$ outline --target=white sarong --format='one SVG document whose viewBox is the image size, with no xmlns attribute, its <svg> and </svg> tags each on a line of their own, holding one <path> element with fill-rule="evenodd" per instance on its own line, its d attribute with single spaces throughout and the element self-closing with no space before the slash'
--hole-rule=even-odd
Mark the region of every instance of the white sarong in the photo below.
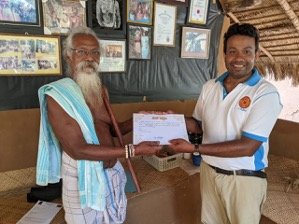
<svg viewBox="0 0 299 224">
<path fill-rule="evenodd" d="M 64 152 L 63 151 L 62 160 L 62 172 L 63 184 L 62 197 L 65 214 L 65 219 L 67 223 L 74 224 L 110 224 L 123 223 L 119 220 L 125 220 L 125 213 L 121 214 L 122 212 L 126 210 L 127 199 L 122 197 L 120 193 L 123 186 L 126 182 L 126 179 L 121 179 L 122 175 L 119 175 L 120 169 L 119 162 L 112 168 L 106 169 L 107 174 L 111 184 L 110 188 L 114 192 L 107 192 L 106 199 L 106 207 L 104 211 L 98 211 L 87 207 L 83 209 L 81 207 L 78 186 L 78 182 L 77 161 L 73 159 Z M 117 210 L 111 202 L 112 197 L 118 204 L 118 208 Z"/>
</svg>

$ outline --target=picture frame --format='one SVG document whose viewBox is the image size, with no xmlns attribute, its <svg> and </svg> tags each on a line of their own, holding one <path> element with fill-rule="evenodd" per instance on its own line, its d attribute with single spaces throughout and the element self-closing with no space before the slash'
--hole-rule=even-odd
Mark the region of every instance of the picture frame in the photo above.
<svg viewBox="0 0 299 224">
<path fill-rule="evenodd" d="M 126 70 L 126 40 L 115 40 L 109 39 L 111 40 L 103 39 L 99 39 L 100 43 L 100 61 L 99 72 L 103 73 L 107 72 L 111 73 L 116 72 L 125 72 Z"/>
<path fill-rule="evenodd" d="M 159 2 L 167 4 L 182 5 L 186 5 L 187 7 L 189 0 L 159 0 Z"/>
<path fill-rule="evenodd" d="M 127 22 L 135 23 L 140 24 L 148 25 L 152 25 L 153 9 L 153 0 L 127 0 Z"/>
<path fill-rule="evenodd" d="M 207 21 L 208 12 L 209 6 L 209 0 L 190 0 L 189 7 L 187 22 L 187 23 L 192 24 L 202 25 L 206 25 Z"/>
<path fill-rule="evenodd" d="M 128 54 L 128 59 L 133 59 L 150 60 L 151 58 L 151 52 L 152 32 L 152 28 L 148 26 L 132 25 L 128 25 Z"/>
<path fill-rule="evenodd" d="M 44 34 L 52 35 L 53 34 L 66 34 L 71 28 L 79 26 L 86 26 L 86 1 L 72 0 L 73 1 L 65 0 L 56 1 L 52 0 L 42 0 L 43 14 Z"/>
<path fill-rule="evenodd" d="M 39 36 L 27 35 L 5 34 L 0 34 L 0 76 L 32 76 L 55 75 L 61 75 L 62 73 L 60 41 L 60 36 Z"/>
<path fill-rule="evenodd" d="M 159 46 L 174 47 L 175 45 L 175 39 L 176 21 L 176 17 L 177 7 L 174 5 L 169 5 L 156 2 L 155 3 L 155 7 L 154 26 L 154 30 L 153 45 L 155 46 Z"/>
<path fill-rule="evenodd" d="M 210 32 L 212 32 L 208 29 L 204 29 L 191 27 L 183 27 L 182 29 L 182 33 L 181 54 L 181 58 L 188 58 L 203 59 L 207 59 L 209 58 L 210 38 Z"/>
<path fill-rule="evenodd" d="M 126 12 L 125 7 L 126 9 L 126 0 L 112 0 L 108 1 L 104 0 L 91 0 L 87 1 L 88 6 L 88 26 L 92 28 L 98 35 L 99 37 L 106 38 L 125 38 L 126 32 L 126 22 L 125 18 Z M 114 4 L 105 5 L 109 3 L 113 3 Z"/>
<path fill-rule="evenodd" d="M 7 0 L 5 1 L 1 1 L 0 6 L 1 10 L 0 17 L 0 25 L 1 27 L 6 26 L 10 27 L 11 26 L 12 28 L 17 26 L 18 25 L 26 26 L 31 27 L 40 27 L 41 25 L 40 12 L 40 2 L 37 0 L 25 0 L 21 2 L 21 1 L 18 2 L 14 0 Z"/>
</svg>

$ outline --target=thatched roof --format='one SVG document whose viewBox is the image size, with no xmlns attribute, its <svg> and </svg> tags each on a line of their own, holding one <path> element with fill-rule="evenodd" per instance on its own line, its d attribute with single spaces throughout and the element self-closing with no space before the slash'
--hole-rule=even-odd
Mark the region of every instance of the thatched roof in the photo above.
<svg viewBox="0 0 299 224">
<path fill-rule="evenodd" d="M 220 0 L 225 13 L 230 18 L 232 23 L 237 22 L 246 22 L 254 25 L 260 30 L 260 42 L 262 53 L 257 63 L 258 67 L 263 74 L 269 73 L 279 80 L 285 77 L 292 77 L 294 85 L 299 85 L 299 0 Z"/>
</svg>

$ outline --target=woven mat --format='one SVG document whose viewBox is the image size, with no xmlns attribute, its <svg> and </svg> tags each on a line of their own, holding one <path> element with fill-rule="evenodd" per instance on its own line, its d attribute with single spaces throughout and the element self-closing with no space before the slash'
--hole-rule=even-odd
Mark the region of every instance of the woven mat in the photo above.
<svg viewBox="0 0 299 224">
<path fill-rule="evenodd" d="M 286 177 L 295 178 L 299 178 L 299 161 L 294 160 L 278 156 L 270 155 L 269 158 L 269 167 L 267 168 L 268 180 L 268 184 L 267 199 L 263 209 L 263 214 L 278 223 L 285 224 L 299 224 L 299 188 L 294 188 L 290 187 L 287 193 L 286 191 L 289 186 L 288 182 Z"/>
<path fill-rule="evenodd" d="M 13 190 L 18 188 L 22 188 L 29 187 L 35 184 L 35 175 L 36 177 L 35 171 L 35 167 L 32 167 L 23 169 L 19 170 L 16 170 L 4 172 L 0 172 L 0 192 Z"/>
</svg>

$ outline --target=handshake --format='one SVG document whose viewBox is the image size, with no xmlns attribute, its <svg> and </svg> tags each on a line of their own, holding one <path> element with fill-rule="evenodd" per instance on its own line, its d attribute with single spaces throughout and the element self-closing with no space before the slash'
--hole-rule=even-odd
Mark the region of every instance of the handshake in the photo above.
<svg viewBox="0 0 299 224">
<path fill-rule="evenodd" d="M 194 152 L 194 144 L 201 144 L 201 136 L 192 134 L 188 136 L 186 125 L 185 118 L 183 114 L 170 114 L 168 113 L 154 114 L 135 113 L 133 116 L 133 144 L 136 145 L 137 152 L 139 147 L 141 149 L 139 145 L 147 144 L 147 146 L 152 146 L 151 154 L 146 155 L 156 155 L 160 157 L 164 157 L 173 155 L 177 153 L 190 153 Z M 147 152 L 140 152 L 140 156 L 143 154 Z M 155 148 L 155 152 L 152 151 Z"/>
</svg>

